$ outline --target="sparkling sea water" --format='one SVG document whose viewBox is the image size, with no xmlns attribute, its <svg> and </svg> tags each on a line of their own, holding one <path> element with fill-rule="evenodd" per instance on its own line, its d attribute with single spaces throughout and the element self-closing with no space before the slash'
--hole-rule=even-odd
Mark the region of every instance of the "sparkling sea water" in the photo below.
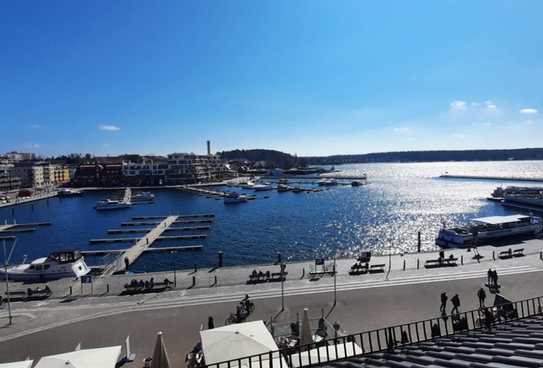
<svg viewBox="0 0 543 368">
<path fill-rule="evenodd" d="M 67 198 L 56 198 L 0 209 L 0 221 L 25 223 L 30 222 L 51 221 L 53 226 L 40 228 L 35 233 L 17 233 L 17 243 L 12 260 L 19 261 L 45 256 L 51 251 L 67 249 L 103 249 L 126 248 L 129 244 L 88 245 L 89 238 L 109 238 L 105 230 L 119 228 L 121 223 L 137 216 L 202 213 L 214 213 L 215 217 L 210 229 L 206 240 L 187 240 L 165 241 L 156 244 L 162 246 L 202 244 L 204 248 L 201 252 L 159 253 L 145 253 L 130 269 L 135 272 L 152 271 L 215 265 L 218 251 L 223 250 L 226 265 L 262 263 L 274 261 L 279 251 L 284 259 L 297 260 L 320 257 L 357 255 L 362 249 L 373 249 L 377 251 L 415 251 L 417 246 L 417 232 L 421 231 L 424 250 L 435 249 L 434 238 L 441 225 L 464 224 L 476 217 L 516 213 L 486 199 L 498 185 L 538 185 L 538 183 L 477 180 L 445 179 L 438 178 L 442 173 L 470 175 L 536 177 L 543 176 L 543 161 L 509 161 L 505 162 L 454 162 L 395 164 L 359 164 L 336 166 L 345 175 L 368 174 L 368 185 L 359 187 L 342 185 L 314 193 L 298 193 L 256 192 L 257 200 L 235 205 L 224 205 L 222 201 L 193 195 L 175 190 L 155 190 L 155 204 L 137 205 L 129 209 L 98 212 L 92 208 L 97 201 L 113 194 L 108 192 L 86 192 L 83 197 Z M 110 258 L 88 257 L 89 264 L 105 264 Z M 142 234 L 123 234 L 122 237 L 136 237 Z M 180 235 L 199 232 L 179 232 Z"/>
</svg>

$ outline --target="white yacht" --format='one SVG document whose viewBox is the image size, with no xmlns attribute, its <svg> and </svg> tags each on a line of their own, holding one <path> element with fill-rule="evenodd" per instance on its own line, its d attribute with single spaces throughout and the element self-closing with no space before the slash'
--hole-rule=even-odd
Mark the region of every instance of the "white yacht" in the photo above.
<svg viewBox="0 0 543 368">
<path fill-rule="evenodd" d="M 139 201 L 153 201 L 155 197 L 153 193 L 149 192 L 140 192 L 133 195 L 132 200 Z"/>
<path fill-rule="evenodd" d="M 246 202 L 248 200 L 246 196 L 245 195 L 241 195 L 235 192 L 231 193 L 230 193 L 225 197 L 224 198 L 224 204 L 233 204 Z"/>
<path fill-rule="evenodd" d="M 82 191 L 80 191 L 72 189 L 67 188 L 63 188 L 58 191 L 58 196 L 61 197 L 71 197 L 80 196 L 83 194 Z"/>
<path fill-rule="evenodd" d="M 261 183 L 263 184 L 257 184 L 253 185 L 252 189 L 256 191 L 268 191 L 273 189 L 272 185 L 265 183 Z"/>
<path fill-rule="evenodd" d="M 319 186 L 334 186 L 338 184 L 337 180 L 333 178 L 326 178 L 322 179 L 317 182 Z"/>
<path fill-rule="evenodd" d="M 61 251 L 51 253 L 49 256 L 36 259 L 30 263 L 25 263 L 8 267 L 7 272 L 8 278 L 13 281 L 39 281 L 54 280 L 66 277 L 80 277 L 89 274 L 90 270 L 86 264 L 82 255 L 77 251 Z M 4 267 L 0 271 L 0 277 L 5 278 L 6 273 Z"/>
<path fill-rule="evenodd" d="M 515 236 L 539 234 L 543 229 L 542 221 L 540 217 L 516 214 L 508 216 L 495 216 L 473 219 L 470 225 L 464 227 L 444 228 L 440 230 L 436 239 L 436 244 L 442 247 L 466 247 L 475 244 L 485 243 L 486 241 L 500 239 Z"/>
<path fill-rule="evenodd" d="M 245 184 L 241 184 L 240 187 L 244 189 L 253 189 L 256 184 L 256 183 L 250 180 L 248 180 Z"/>
<path fill-rule="evenodd" d="M 107 210 L 111 210 L 122 209 L 131 207 L 131 204 L 123 201 L 109 199 L 105 199 L 98 202 L 95 207 L 95 210 L 100 211 Z"/>
</svg>

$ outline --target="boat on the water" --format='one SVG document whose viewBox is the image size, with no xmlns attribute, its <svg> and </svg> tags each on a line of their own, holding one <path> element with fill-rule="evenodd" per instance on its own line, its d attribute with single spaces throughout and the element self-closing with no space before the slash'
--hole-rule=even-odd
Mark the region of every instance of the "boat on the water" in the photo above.
<svg viewBox="0 0 543 368">
<path fill-rule="evenodd" d="M 539 196 L 543 195 L 543 187 L 533 187 L 511 186 L 504 187 L 506 188 L 501 187 L 497 187 L 491 194 L 493 198 L 504 198 L 507 196 L 515 195 L 528 196 Z"/>
<path fill-rule="evenodd" d="M 268 191 L 273 189 L 272 185 L 265 183 L 261 183 L 263 184 L 257 184 L 253 185 L 252 189 L 256 191 Z"/>
<path fill-rule="evenodd" d="M 338 184 L 337 180 L 333 178 L 325 178 L 320 180 L 316 183 L 320 186 L 334 186 Z"/>
<path fill-rule="evenodd" d="M 7 274 L 9 280 L 16 281 L 23 281 L 30 282 L 54 280 L 67 277 L 73 277 L 78 278 L 89 273 L 90 269 L 86 264 L 83 257 L 79 251 L 59 251 L 49 254 L 49 256 L 36 259 L 30 263 L 24 263 L 12 266 L 7 268 Z M 6 272 L 3 267 L 0 271 L 0 277 L 5 278 Z"/>
<path fill-rule="evenodd" d="M 356 187 L 361 186 L 366 184 L 366 182 L 361 180 L 355 180 L 351 182 L 351 186 Z"/>
<path fill-rule="evenodd" d="M 253 189 L 256 184 L 256 183 L 250 180 L 249 180 L 245 183 L 240 185 L 241 188 L 246 189 Z"/>
<path fill-rule="evenodd" d="M 240 193 L 233 192 L 224 197 L 224 204 L 234 204 L 246 202 L 248 200 L 247 196 L 243 195 L 238 194 Z"/>
<path fill-rule="evenodd" d="M 137 193 L 132 196 L 132 200 L 139 201 L 153 201 L 155 197 L 153 193 L 149 192 L 140 192 L 138 193 Z"/>
<path fill-rule="evenodd" d="M 303 188 L 299 187 L 295 187 L 291 190 L 295 193 L 301 193 L 305 190 Z"/>
<path fill-rule="evenodd" d="M 98 211 L 110 210 L 123 209 L 131 207 L 131 204 L 123 201 L 117 200 L 108 199 L 104 199 L 104 200 L 99 201 L 94 208 Z"/>
<path fill-rule="evenodd" d="M 293 190 L 293 188 L 285 184 L 279 184 L 277 188 L 277 192 L 281 193 L 286 192 Z"/>
<path fill-rule="evenodd" d="M 493 216 L 473 219 L 469 225 L 464 227 L 444 228 L 440 230 L 436 239 L 436 244 L 444 248 L 455 247 L 467 247 L 475 245 L 483 244 L 491 240 L 497 240 L 517 236 L 538 235 L 543 229 L 542 221 L 541 217 L 516 214 L 507 216 Z"/>
<path fill-rule="evenodd" d="M 58 196 L 61 197 L 72 197 L 81 196 L 83 193 L 84 192 L 72 189 L 67 188 L 63 188 L 58 191 Z"/>
</svg>

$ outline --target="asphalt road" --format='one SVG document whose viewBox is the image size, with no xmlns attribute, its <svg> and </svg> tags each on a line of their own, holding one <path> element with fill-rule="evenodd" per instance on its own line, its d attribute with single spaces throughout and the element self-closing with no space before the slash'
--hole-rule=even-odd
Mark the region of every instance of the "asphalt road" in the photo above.
<svg viewBox="0 0 543 368">
<path fill-rule="evenodd" d="M 80 341 L 83 348 L 87 348 L 122 344 L 128 334 L 131 338 L 132 348 L 137 354 L 137 361 L 129 366 L 139 367 L 143 358 L 152 354 L 156 332 L 162 331 L 173 366 L 184 366 L 184 354 L 192 348 L 199 338 L 198 330 L 207 324 L 208 315 L 214 317 L 216 325 L 220 325 L 235 308 L 237 301 L 219 302 L 208 299 L 196 304 L 125 313 L 88 320 L 46 330 L 2 342 L 0 346 L 0 363 L 29 357 L 33 358 L 72 350 Z M 439 297 L 441 292 L 446 291 L 450 297 L 456 293 L 460 296 L 463 310 L 474 309 L 477 305 L 476 292 L 486 281 L 486 277 L 455 280 L 339 291 L 337 305 L 330 317 L 331 321 L 338 321 L 346 332 L 355 332 L 433 317 L 439 315 Z M 514 300 L 542 295 L 543 271 L 502 276 L 500 280 L 503 295 Z M 309 294 L 291 295 L 286 298 L 286 309 L 277 319 L 284 322 L 295 319 L 296 313 L 301 313 L 304 307 L 310 308 L 311 314 L 317 318 L 322 307 L 327 313 L 333 304 L 333 292 L 326 291 Z M 280 310 L 280 297 L 255 299 L 256 310 L 249 320 L 268 320 Z"/>
</svg>

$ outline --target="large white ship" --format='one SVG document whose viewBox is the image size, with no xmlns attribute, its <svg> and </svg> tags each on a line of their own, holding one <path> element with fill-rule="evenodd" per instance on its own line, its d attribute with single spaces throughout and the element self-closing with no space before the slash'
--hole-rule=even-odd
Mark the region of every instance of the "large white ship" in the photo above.
<svg viewBox="0 0 543 368">
<path fill-rule="evenodd" d="M 86 264 L 82 255 L 76 251 L 60 251 L 49 254 L 49 256 L 36 259 L 30 263 L 24 263 L 12 266 L 7 268 L 7 275 L 10 280 L 14 281 L 39 282 L 58 279 L 66 277 L 73 277 L 77 278 L 85 275 L 91 271 Z M 0 277 L 5 278 L 6 272 L 5 268 L 0 268 Z"/>
<path fill-rule="evenodd" d="M 473 219 L 470 225 L 464 227 L 444 228 L 440 230 L 436 239 L 436 244 L 442 247 L 464 247 L 471 246 L 475 244 L 483 244 L 487 241 L 510 237 L 526 235 L 535 235 L 541 232 L 543 228 L 541 218 L 539 217 L 516 214 L 508 216 L 495 216 Z"/>
</svg>

